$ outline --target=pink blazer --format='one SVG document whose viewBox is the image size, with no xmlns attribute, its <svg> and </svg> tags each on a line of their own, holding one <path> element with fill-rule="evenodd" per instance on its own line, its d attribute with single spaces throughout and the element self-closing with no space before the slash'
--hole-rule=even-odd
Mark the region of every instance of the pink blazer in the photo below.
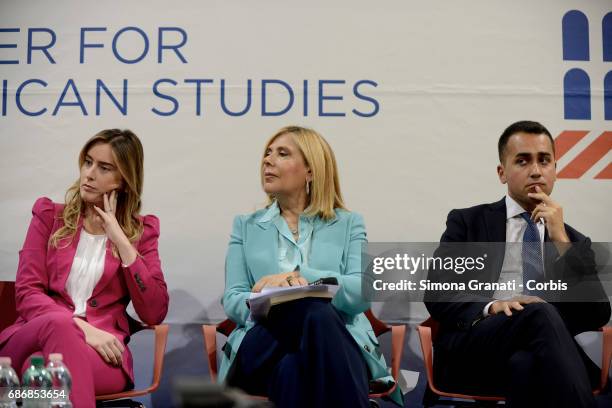
<svg viewBox="0 0 612 408">
<path fill-rule="evenodd" d="M 135 310 L 142 321 L 147 324 L 154 325 L 162 322 L 168 310 L 169 298 L 158 252 L 159 220 L 153 215 L 143 216 L 144 232 L 135 246 L 140 255 L 130 267 L 122 267 L 120 259 L 113 256 L 109 241 L 107 245 L 104 272 L 87 303 L 86 316 L 88 322 L 98 328 L 111 333 L 126 344 L 129 339 L 129 325 L 126 308 L 131 299 Z M 71 316 L 75 306 L 65 288 L 66 283 L 77 247 L 82 226 L 80 222 L 75 236 L 69 244 L 62 242 L 55 248 L 49 245 L 49 237 L 64 224 L 61 218 L 64 205 L 55 203 L 47 198 L 38 198 L 32 209 L 33 215 L 23 247 L 19 254 L 19 261 L 16 279 L 16 306 L 19 317 L 15 323 L 0 333 L 0 346 L 10 338 L 27 321 L 50 312 L 64 313 Z M 133 382 L 133 370 L 131 353 L 127 347 L 123 357 L 123 369 Z"/>
</svg>

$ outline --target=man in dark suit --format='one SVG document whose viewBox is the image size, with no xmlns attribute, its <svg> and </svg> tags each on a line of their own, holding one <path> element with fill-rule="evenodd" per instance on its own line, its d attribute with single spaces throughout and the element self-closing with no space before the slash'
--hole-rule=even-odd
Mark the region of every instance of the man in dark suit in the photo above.
<svg viewBox="0 0 612 408">
<path fill-rule="evenodd" d="M 538 122 L 522 121 L 510 125 L 499 138 L 498 147 L 500 163 L 497 168 L 500 181 L 508 186 L 508 194 L 500 201 L 464 209 L 453 210 L 449 213 L 438 253 L 457 242 L 484 242 L 517 243 L 498 245 L 487 269 L 479 276 L 492 282 L 538 282 L 561 276 L 570 282 L 586 282 L 590 302 L 548 302 L 522 289 L 509 293 L 447 291 L 436 294 L 426 293 L 426 306 L 433 318 L 440 322 L 440 330 L 434 345 L 436 382 L 444 391 L 483 395 L 505 395 L 509 407 L 596 407 L 591 388 L 598 379 L 598 369 L 573 339 L 576 334 L 601 327 L 610 320 L 610 304 L 596 276 L 594 256 L 589 239 L 564 223 L 563 208 L 550 197 L 556 177 L 556 166 L 553 140 L 549 131 Z M 429 276 L 434 281 L 457 279 L 457 274 L 433 270 Z"/>
</svg>

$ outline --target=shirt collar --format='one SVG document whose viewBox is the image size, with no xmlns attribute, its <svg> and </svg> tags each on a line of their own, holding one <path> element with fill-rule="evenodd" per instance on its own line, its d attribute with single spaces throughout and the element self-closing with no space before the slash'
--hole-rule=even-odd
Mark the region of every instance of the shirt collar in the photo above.
<svg viewBox="0 0 612 408">
<path fill-rule="evenodd" d="M 268 222 L 273 220 L 280 215 L 280 208 L 277 201 L 275 199 L 258 221 L 260 223 Z M 316 216 L 311 215 L 307 215 L 302 213 L 299 218 L 302 220 L 312 224 Z"/>
<path fill-rule="evenodd" d="M 515 217 L 518 216 L 523 213 L 527 211 L 526 210 L 512 198 L 507 194 L 505 198 L 506 208 L 506 218 L 507 220 Z"/>
<path fill-rule="evenodd" d="M 274 219 L 279 215 L 280 215 L 280 209 L 276 200 L 272 202 L 272 203 L 268 208 L 267 210 L 258 221 L 260 223 L 272 221 Z"/>
</svg>

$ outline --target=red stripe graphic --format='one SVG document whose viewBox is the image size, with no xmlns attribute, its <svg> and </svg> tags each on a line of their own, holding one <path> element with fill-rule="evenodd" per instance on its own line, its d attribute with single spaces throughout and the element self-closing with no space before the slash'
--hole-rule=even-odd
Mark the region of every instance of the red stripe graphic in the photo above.
<svg viewBox="0 0 612 408">
<path fill-rule="evenodd" d="M 575 179 L 579 178 L 608 153 L 612 148 L 612 131 L 604 132 L 580 153 L 566 166 L 558 173 L 558 178 Z M 600 179 L 607 178 L 612 178 L 612 169 L 609 164 L 606 168 L 595 177 Z M 567 140 L 563 143 L 569 143 Z M 567 132 L 563 132 L 560 136 Z M 567 151 L 566 149 L 563 154 Z"/>
<path fill-rule="evenodd" d="M 556 160 L 558 160 L 589 133 L 589 131 L 570 131 L 566 130 L 559 134 L 555 140 L 555 144 Z"/>
<path fill-rule="evenodd" d="M 596 179 L 612 179 L 612 163 L 609 163 L 607 167 L 594 177 Z"/>
</svg>

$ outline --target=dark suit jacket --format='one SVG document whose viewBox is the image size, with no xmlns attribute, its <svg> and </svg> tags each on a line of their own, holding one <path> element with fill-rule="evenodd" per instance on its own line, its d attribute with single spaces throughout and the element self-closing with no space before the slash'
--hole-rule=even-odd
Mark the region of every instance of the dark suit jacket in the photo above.
<svg viewBox="0 0 612 408">
<path fill-rule="evenodd" d="M 595 330 L 609 322 L 611 312 L 610 304 L 600 283 L 596 278 L 595 261 L 590 239 L 586 237 L 565 223 L 566 231 L 573 245 L 561 256 L 550 249 L 555 246 L 548 246 L 544 253 L 547 275 L 549 270 L 557 276 L 566 280 L 581 280 L 589 275 L 590 280 L 596 282 L 596 290 L 601 301 L 595 302 L 552 302 L 558 309 L 570 332 L 574 335 L 584 331 Z M 470 208 L 453 210 L 448 214 L 445 231 L 442 236 L 439 251 L 445 251 L 444 243 L 463 242 L 506 242 L 506 210 L 505 197 L 494 203 L 475 206 Z M 454 330 L 466 330 L 481 318 L 485 305 L 493 300 L 490 293 L 445 292 L 442 296 L 425 295 L 426 307 L 433 318 L 441 323 L 441 331 Z M 502 267 L 505 245 L 498 245 L 493 251 L 493 260 L 485 271 L 481 274 L 480 278 L 495 283 L 499 278 Z M 447 271 L 444 277 L 436 271 L 430 271 L 429 278 L 433 281 L 448 280 L 450 275 Z M 547 233 L 544 241 L 549 241 Z"/>
</svg>

